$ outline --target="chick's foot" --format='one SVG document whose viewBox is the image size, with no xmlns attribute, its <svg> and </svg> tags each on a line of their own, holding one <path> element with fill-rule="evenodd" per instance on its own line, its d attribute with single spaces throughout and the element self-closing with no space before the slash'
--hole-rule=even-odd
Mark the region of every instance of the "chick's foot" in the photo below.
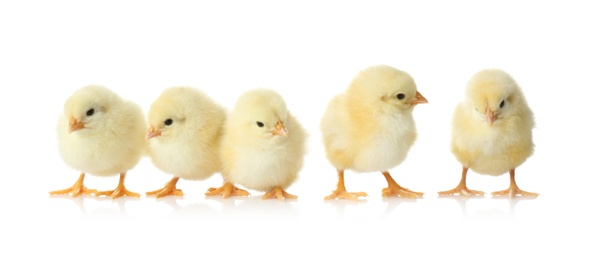
<svg viewBox="0 0 594 260">
<path fill-rule="evenodd" d="M 49 192 L 50 195 L 64 195 L 71 194 L 72 197 L 75 197 L 81 194 L 93 194 L 97 193 L 97 190 L 93 189 L 89 189 L 85 187 L 83 183 L 85 174 L 83 172 L 79 177 L 79 178 L 72 187 L 66 189 L 54 191 Z"/>
<path fill-rule="evenodd" d="M 150 196 L 154 195 L 157 198 L 173 195 L 174 196 L 183 196 L 184 194 L 181 189 L 176 189 L 176 184 L 179 179 L 178 177 L 175 177 L 170 181 L 162 188 L 154 191 L 146 192 L 146 195 Z"/>
<path fill-rule="evenodd" d="M 423 192 L 415 192 L 403 187 L 402 187 L 396 183 L 388 172 L 382 172 L 388 183 L 388 187 L 383 189 L 382 190 L 382 196 L 386 197 L 395 196 L 405 198 L 414 198 L 412 199 L 420 198 L 423 196 Z"/>
<path fill-rule="evenodd" d="M 207 196 L 211 196 L 222 195 L 222 198 L 227 198 L 231 196 L 248 196 L 250 195 L 248 191 L 241 189 L 238 188 L 234 185 L 228 182 L 225 182 L 225 184 L 219 188 L 209 188 L 207 192 L 204 194 Z"/>
<path fill-rule="evenodd" d="M 113 199 L 124 196 L 131 197 L 140 197 L 139 193 L 132 192 L 126 189 L 124 183 L 125 178 L 126 174 L 125 173 L 121 173 L 119 183 L 115 190 L 104 191 L 98 192 L 94 195 L 99 196 L 111 196 L 112 198 Z"/>
<path fill-rule="evenodd" d="M 475 196 L 484 196 L 485 194 L 484 192 L 475 190 L 468 189 L 465 185 L 460 187 L 460 185 L 455 188 L 450 190 L 438 192 L 439 196 L 453 196 L 458 195 L 466 197 Z"/>
<path fill-rule="evenodd" d="M 262 199 L 266 199 L 277 198 L 278 200 L 283 201 L 285 200 L 285 198 L 291 199 L 295 199 L 299 198 L 295 195 L 290 194 L 288 193 L 280 187 L 276 187 L 262 196 Z"/>
<path fill-rule="evenodd" d="M 517 196 L 530 197 L 538 197 L 539 195 L 540 194 L 536 193 L 524 191 L 520 189 L 516 186 L 517 187 L 511 187 L 505 190 L 494 192 L 492 192 L 492 196 L 495 197 L 506 196 L 513 197 Z"/>
<path fill-rule="evenodd" d="M 358 201 L 358 197 L 368 197 L 367 193 L 363 192 L 347 192 L 346 190 L 342 190 L 336 189 L 338 190 L 333 191 L 333 193 L 329 195 L 324 198 L 325 200 L 340 199 L 347 199 L 353 201 Z"/>
</svg>

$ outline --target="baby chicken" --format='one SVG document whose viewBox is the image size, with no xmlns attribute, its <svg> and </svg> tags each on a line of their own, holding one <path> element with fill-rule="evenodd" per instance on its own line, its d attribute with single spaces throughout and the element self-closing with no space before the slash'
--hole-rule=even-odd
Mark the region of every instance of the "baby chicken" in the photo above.
<svg viewBox="0 0 594 260">
<path fill-rule="evenodd" d="M 222 142 L 221 159 L 223 166 L 222 174 L 226 183 L 219 189 L 211 188 L 207 194 L 209 196 L 222 194 L 223 198 L 235 195 L 250 195 L 246 191 L 236 188 L 234 184 L 239 184 L 249 189 L 253 189 L 267 192 L 261 199 L 277 198 L 282 201 L 286 198 L 294 199 L 298 198 L 284 190 L 295 181 L 303 164 L 305 149 L 306 132 L 295 118 L 290 114 L 282 97 L 276 92 L 266 89 L 258 89 L 244 93 L 238 100 L 225 125 L 225 132 Z"/>
<path fill-rule="evenodd" d="M 91 85 L 82 88 L 73 93 L 66 101 L 64 107 L 64 112 L 59 119 L 57 131 L 59 152 L 66 165 L 81 172 L 79 178 L 71 188 L 50 192 L 51 195 L 68 194 L 75 196 L 82 194 L 94 194 L 98 196 L 105 195 L 115 198 L 122 196 L 130 196 L 137 197 L 141 195 L 129 191 L 125 188 L 124 183 L 126 172 L 137 165 L 145 151 L 145 143 L 144 136 L 146 124 L 142 110 L 137 104 L 124 100 L 111 90 L 102 86 Z M 120 174 L 119 183 L 116 189 L 111 191 L 98 192 L 92 189 L 87 189 L 83 184 L 85 173 L 101 176 L 109 176 Z"/>
<path fill-rule="evenodd" d="M 358 196 L 368 196 L 363 192 L 347 193 L 344 183 L 344 170 L 349 169 L 359 172 L 366 172 L 381 171 L 388 183 L 388 187 L 382 190 L 382 196 L 396 196 L 408 198 L 415 198 L 422 197 L 423 193 L 411 191 L 398 185 L 389 174 L 388 170 L 400 164 L 405 158 L 409 150 L 415 141 L 417 134 L 412 112 L 415 105 L 429 102 L 418 91 L 413 78 L 407 73 L 385 65 L 380 65 L 367 68 L 362 71 L 355 77 L 346 91 L 336 97 L 329 103 L 320 125 L 327 158 L 338 171 L 338 182 L 337 189 L 324 199 L 343 199 L 358 200 Z"/>
<path fill-rule="evenodd" d="M 148 117 L 150 125 L 146 135 L 149 144 L 148 153 L 154 165 L 161 170 L 174 176 L 162 189 L 145 193 L 159 197 L 170 195 L 183 196 L 183 192 L 175 187 L 179 178 L 191 180 L 204 180 L 216 172 L 220 172 L 221 166 L 219 158 L 218 149 L 222 133 L 222 129 L 226 115 L 224 108 L 216 103 L 204 93 L 196 89 L 188 87 L 173 87 L 164 91 L 150 107 Z"/>
<path fill-rule="evenodd" d="M 515 169 L 524 162 L 533 154 L 532 130 L 534 126 L 533 115 L 520 88 L 511 76 L 505 72 L 497 69 L 479 71 L 470 80 L 466 89 L 466 99 L 457 106 L 453 115 L 452 126 L 451 150 L 463 167 L 462 178 L 457 187 L 451 190 L 439 192 L 440 195 L 452 195 L 459 194 L 464 196 L 477 195 L 483 196 L 483 192 L 468 189 L 466 185 L 466 176 L 469 168 L 478 173 L 496 176 L 509 172 L 510 176 L 510 187 L 505 190 L 491 193 L 495 196 L 509 196 L 513 197 L 517 195 L 536 197 L 537 193 L 526 192 L 519 189 L 515 181 Z"/>
</svg>

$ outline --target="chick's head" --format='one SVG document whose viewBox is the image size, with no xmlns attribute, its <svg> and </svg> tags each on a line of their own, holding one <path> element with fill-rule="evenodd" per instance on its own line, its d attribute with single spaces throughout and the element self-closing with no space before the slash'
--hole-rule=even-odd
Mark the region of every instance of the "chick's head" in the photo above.
<svg viewBox="0 0 594 260">
<path fill-rule="evenodd" d="M 115 93 L 106 87 L 95 85 L 91 85 L 82 88 L 73 93 L 66 101 L 64 107 L 64 115 L 68 122 L 68 132 L 71 134 L 75 133 L 81 135 L 90 135 L 102 132 L 112 123 L 110 122 L 111 117 L 107 116 L 112 110 L 116 106 L 123 101 Z"/>
<path fill-rule="evenodd" d="M 257 89 L 245 93 L 239 97 L 233 110 L 230 116 L 229 123 L 233 131 L 239 131 L 251 138 L 258 140 L 271 140 L 278 141 L 282 140 L 290 134 L 288 124 L 289 113 L 283 99 L 279 94 L 272 90 L 266 89 Z"/>
<path fill-rule="evenodd" d="M 502 70 L 496 69 L 481 70 L 471 78 L 467 86 L 466 93 L 466 99 L 474 108 L 476 117 L 490 125 L 496 124 L 501 121 L 510 116 L 520 114 L 525 107 L 525 100 L 523 94 L 517 84 L 511 76 Z"/>
<path fill-rule="evenodd" d="M 154 137 L 158 137 L 162 140 L 166 138 L 177 137 L 186 133 L 184 130 L 190 128 L 197 130 L 201 128 L 201 125 L 209 123 L 202 116 L 208 115 L 210 111 L 204 108 L 209 106 L 210 100 L 203 94 L 199 90 L 188 87 L 174 87 L 164 90 L 151 106 L 148 114 L 149 128 L 146 135 L 146 139 L 150 139 Z"/>
<path fill-rule="evenodd" d="M 428 103 L 427 99 L 417 91 L 417 87 L 412 77 L 407 73 L 386 65 L 380 65 L 367 68 L 360 72 L 352 81 L 347 92 L 349 96 L 349 101 L 361 104 L 367 104 L 371 107 L 376 108 L 385 113 L 393 113 L 397 111 L 409 111 L 413 109 L 415 105 L 422 103 Z"/>
</svg>

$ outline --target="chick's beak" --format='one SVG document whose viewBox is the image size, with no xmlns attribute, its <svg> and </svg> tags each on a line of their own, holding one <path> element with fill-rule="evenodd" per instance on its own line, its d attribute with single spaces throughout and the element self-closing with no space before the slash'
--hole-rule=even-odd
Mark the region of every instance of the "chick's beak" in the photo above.
<svg viewBox="0 0 594 260">
<path fill-rule="evenodd" d="M 417 91 L 415 97 L 415 99 L 411 99 L 409 102 L 410 104 L 414 106 L 415 105 L 424 103 L 428 103 L 428 101 L 421 93 Z"/>
<path fill-rule="evenodd" d="M 85 128 L 85 124 L 84 123 L 79 121 L 73 117 L 70 117 L 69 121 L 68 132 L 71 133 L 77 130 L 79 130 Z"/>
<path fill-rule="evenodd" d="M 159 136 L 161 135 L 161 131 L 155 129 L 155 127 L 151 125 L 148 129 L 146 135 L 146 140 L 147 140 L 154 137 Z"/>
<path fill-rule="evenodd" d="M 497 118 L 497 115 L 494 114 L 493 111 L 492 112 L 488 106 L 485 112 L 485 117 L 490 127 Z"/>
<path fill-rule="evenodd" d="M 273 135 L 281 135 L 286 137 L 288 136 L 288 132 L 283 123 L 279 120 L 276 125 L 275 128 L 276 129 L 272 131 Z"/>
</svg>

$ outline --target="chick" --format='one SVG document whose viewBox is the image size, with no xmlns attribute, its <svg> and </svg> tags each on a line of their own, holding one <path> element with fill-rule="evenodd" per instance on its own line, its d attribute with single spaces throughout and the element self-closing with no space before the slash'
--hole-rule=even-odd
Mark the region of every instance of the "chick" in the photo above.
<svg viewBox="0 0 594 260">
<path fill-rule="evenodd" d="M 239 97 L 233 110 L 230 114 L 225 125 L 225 131 L 221 148 L 221 159 L 223 166 L 222 174 L 225 181 L 223 187 L 217 189 L 211 188 L 207 194 L 209 196 L 222 194 L 223 198 L 235 195 L 250 195 L 247 191 L 236 188 L 234 184 L 239 184 L 247 188 L 267 192 L 261 199 L 277 198 L 282 201 L 286 198 L 293 199 L 298 198 L 284 190 L 295 181 L 303 164 L 307 134 L 297 120 L 290 114 L 282 97 L 276 92 L 266 89 L 257 89 L 245 93 Z"/>
<path fill-rule="evenodd" d="M 68 194 L 75 196 L 82 194 L 93 194 L 97 196 L 105 195 L 114 198 L 125 196 L 140 197 L 138 193 L 130 192 L 125 188 L 124 183 L 126 172 L 135 167 L 145 152 L 145 143 L 144 136 L 146 124 L 142 110 L 137 104 L 124 100 L 111 90 L 102 86 L 90 85 L 76 91 L 66 100 L 63 113 L 59 118 L 57 131 L 59 152 L 66 165 L 81 172 L 79 178 L 71 188 L 50 192 L 51 195 Z M 111 176 L 120 174 L 119 184 L 115 190 L 99 192 L 93 189 L 87 189 L 83 183 L 86 172 L 98 176 Z"/>
<path fill-rule="evenodd" d="M 484 192 L 467 189 L 466 176 L 469 169 L 481 174 L 496 176 L 509 172 L 510 176 L 510 187 L 505 190 L 491 193 L 495 196 L 509 196 L 513 197 L 518 195 L 536 197 L 537 193 L 526 192 L 519 189 L 515 181 L 515 169 L 529 158 L 533 152 L 532 130 L 534 126 L 533 114 L 520 88 L 511 76 L 505 72 L 497 69 L 491 69 L 478 72 L 470 80 L 466 89 L 466 99 L 455 108 L 452 123 L 451 150 L 463 167 L 462 179 L 456 188 L 438 193 L 442 195 L 454 195 L 459 194 L 465 196 L 477 195 L 482 196 Z"/>
<path fill-rule="evenodd" d="M 151 106 L 148 114 L 149 126 L 146 136 L 148 142 L 148 153 L 154 165 L 161 170 L 174 176 L 163 188 L 145 194 L 160 197 L 171 195 L 183 196 L 183 192 L 175 187 L 180 178 L 190 180 L 202 180 L 211 176 L 216 172 L 220 172 L 221 166 L 218 150 L 222 134 L 222 130 L 226 115 L 224 108 L 216 103 L 204 93 L 196 89 L 188 87 L 173 87 L 164 91 Z"/>
<path fill-rule="evenodd" d="M 344 170 L 349 169 L 359 172 L 366 172 L 381 171 L 389 185 L 381 191 L 383 196 L 396 196 L 408 198 L 415 198 L 422 197 L 423 193 L 412 191 L 402 187 L 395 182 L 387 170 L 402 163 L 416 139 L 417 133 L 412 114 L 413 109 L 417 104 L 429 102 L 418 91 L 413 78 L 407 73 L 385 65 L 380 65 L 367 68 L 362 71 L 355 77 L 346 91 L 332 99 L 328 105 L 320 125 L 327 158 L 338 171 L 338 182 L 337 189 L 324 199 L 344 199 L 357 200 L 361 196 L 368 196 L 363 192 L 347 192 L 344 183 Z"/>
</svg>

